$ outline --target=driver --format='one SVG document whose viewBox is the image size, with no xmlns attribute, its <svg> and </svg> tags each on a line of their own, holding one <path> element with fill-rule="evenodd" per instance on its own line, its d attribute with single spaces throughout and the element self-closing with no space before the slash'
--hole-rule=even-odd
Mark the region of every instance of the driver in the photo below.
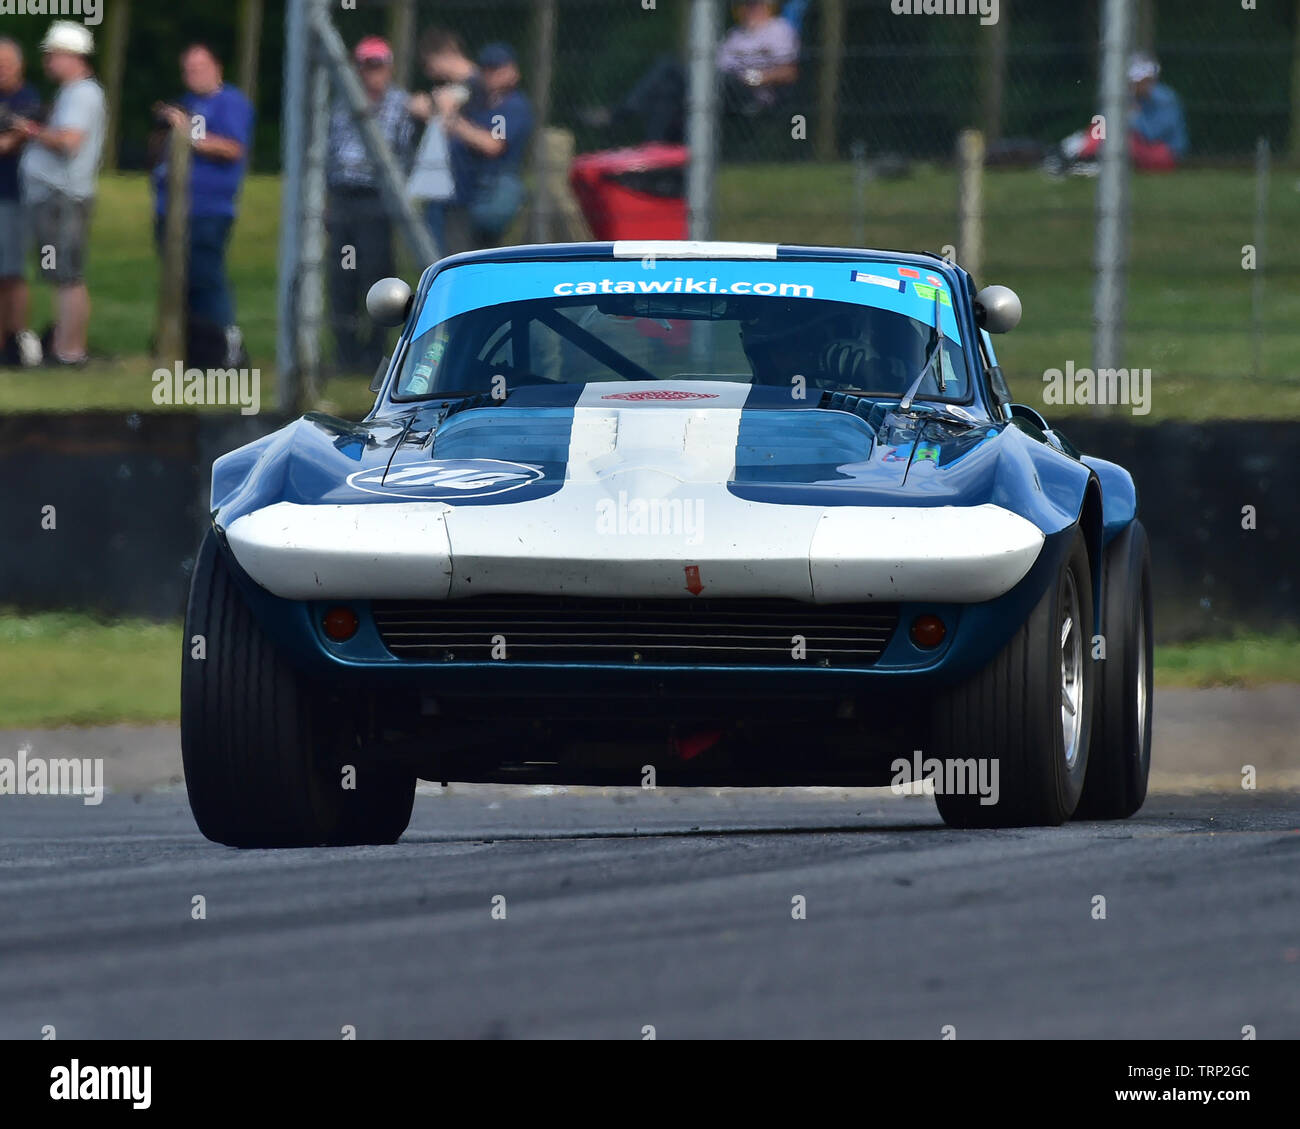
<svg viewBox="0 0 1300 1129">
<path fill-rule="evenodd" d="M 763 315 L 741 320 L 741 343 L 753 369 L 756 384 L 788 385 L 793 375 L 805 375 L 814 387 L 830 390 L 856 389 L 876 393 L 902 395 L 924 358 L 924 339 L 910 319 L 886 310 L 843 303 L 825 303 L 825 309 L 809 317 L 809 302 L 762 304 Z"/>
</svg>

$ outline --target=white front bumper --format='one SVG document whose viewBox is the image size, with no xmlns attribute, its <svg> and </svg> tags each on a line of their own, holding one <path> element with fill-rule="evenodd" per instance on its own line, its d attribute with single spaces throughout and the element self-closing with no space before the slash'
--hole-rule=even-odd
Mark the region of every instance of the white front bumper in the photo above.
<svg viewBox="0 0 1300 1129">
<path fill-rule="evenodd" d="M 744 501 L 718 487 L 691 486 L 688 491 L 662 490 L 658 527 L 642 533 L 606 485 L 567 483 L 564 491 L 532 502 L 452 507 L 436 501 L 346 505 L 300 505 L 282 502 L 235 520 L 225 532 L 236 559 L 253 579 L 277 596 L 292 599 L 439 599 L 487 594 L 659 597 L 688 597 L 697 578 L 702 597 L 784 597 L 815 602 L 896 601 L 981 602 L 1003 594 L 1024 577 L 1040 553 L 1044 537 L 1034 524 L 998 506 L 906 508 L 785 506 Z"/>
</svg>

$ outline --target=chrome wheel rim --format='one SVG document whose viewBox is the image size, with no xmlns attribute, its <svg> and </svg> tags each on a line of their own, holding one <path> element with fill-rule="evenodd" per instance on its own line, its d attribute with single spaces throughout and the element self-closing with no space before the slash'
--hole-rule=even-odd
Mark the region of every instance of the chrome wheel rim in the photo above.
<svg viewBox="0 0 1300 1129">
<path fill-rule="evenodd" d="M 1141 756 L 1145 738 L 1148 704 L 1146 640 L 1145 607 L 1140 604 L 1138 611 L 1138 626 L 1136 638 L 1137 656 L 1137 685 L 1136 690 L 1137 712 L 1137 747 Z"/>
<path fill-rule="evenodd" d="M 1083 648 L 1080 620 L 1078 593 L 1073 573 L 1067 571 L 1059 634 L 1060 643 L 1061 695 L 1061 724 L 1066 767 L 1072 770 L 1077 762 L 1079 754 L 1079 741 L 1082 730 L 1084 693 Z"/>
</svg>

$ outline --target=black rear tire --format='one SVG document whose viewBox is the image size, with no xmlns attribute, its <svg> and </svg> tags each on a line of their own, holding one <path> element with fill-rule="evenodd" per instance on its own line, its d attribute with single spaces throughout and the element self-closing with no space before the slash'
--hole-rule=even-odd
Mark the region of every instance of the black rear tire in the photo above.
<svg viewBox="0 0 1300 1129">
<path fill-rule="evenodd" d="M 213 841 L 241 848 L 394 843 L 408 825 L 414 797 L 415 774 L 393 766 L 374 763 L 362 756 L 359 738 L 362 720 L 357 699 L 345 699 L 303 677 L 279 655 L 247 606 L 213 530 L 208 531 L 197 554 L 186 615 L 181 688 L 181 745 L 191 810 L 202 833 Z M 204 636 L 205 658 L 192 657 L 194 636 Z M 345 787 L 344 769 L 353 766 L 352 787 Z"/>
<path fill-rule="evenodd" d="M 945 823 L 957 827 L 1057 826 L 1069 819 L 1079 800 L 1087 767 L 1094 693 L 1093 665 L 1090 660 L 1093 613 L 1089 560 L 1083 534 L 1076 527 L 1071 548 L 1054 581 L 1015 636 L 986 668 L 962 685 L 939 696 L 934 706 L 930 755 L 941 760 L 997 764 L 998 797 L 995 803 L 985 804 L 977 792 L 944 793 L 936 783 L 935 799 Z M 1069 684 L 1077 690 L 1079 723 L 1073 763 L 1066 761 L 1062 630 L 1072 591 L 1074 612 L 1070 620 L 1082 657 Z"/>
<path fill-rule="evenodd" d="M 1106 647 L 1106 659 L 1098 664 L 1098 693 L 1093 745 L 1083 793 L 1074 817 L 1092 819 L 1123 819 L 1135 813 L 1145 801 L 1150 765 L 1153 689 L 1153 625 L 1148 537 L 1141 523 L 1135 520 L 1110 546 L 1105 557 L 1102 628 Z"/>
</svg>

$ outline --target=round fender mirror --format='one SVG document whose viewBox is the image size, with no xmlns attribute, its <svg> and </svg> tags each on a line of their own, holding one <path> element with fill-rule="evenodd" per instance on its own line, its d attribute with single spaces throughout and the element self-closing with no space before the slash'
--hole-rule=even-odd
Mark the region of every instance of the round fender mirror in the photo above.
<svg viewBox="0 0 1300 1129">
<path fill-rule="evenodd" d="M 413 295 L 410 286 L 400 278 L 386 278 L 378 281 L 370 289 L 367 295 L 366 306 L 370 317 L 377 325 L 390 328 L 402 325 L 406 321 L 413 299 Z"/>
<path fill-rule="evenodd" d="M 977 324 L 990 334 L 1001 334 L 1009 332 L 1019 324 L 1022 314 L 1022 306 L 1018 295 L 1008 287 L 997 285 L 990 285 L 980 290 L 975 296 L 975 309 Z"/>
</svg>

